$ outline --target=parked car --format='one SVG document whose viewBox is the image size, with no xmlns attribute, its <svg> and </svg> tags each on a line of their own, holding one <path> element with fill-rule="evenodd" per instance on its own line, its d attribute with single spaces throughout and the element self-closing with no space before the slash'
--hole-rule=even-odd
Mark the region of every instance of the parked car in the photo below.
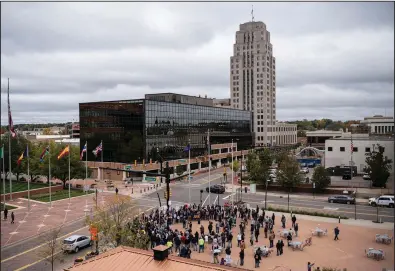
<svg viewBox="0 0 395 271">
<path fill-rule="evenodd" d="M 364 180 L 371 180 L 370 175 L 368 174 L 364 174 L 363 177 Z"/>
<path fill-rule="evenodd" d="M 92 245 L 92 242 L 90 237 L 82 235 L 73 235 L 63 240 L 62 249 L 65 252 L 77 252 L 80 250 L 79 249 L 87 247 Z"/>
<path fill-rule="evenodd" d="M 309 168 L 314 168 L 315 167 L 315 163 L 308 163 L 307 166 Z"/>
<path fill-rule="evenodd" d="M 387 207 L 394 208 L 394 196 L 390 195 L 383 195 L 377 198 L 369 198 L 369 205 L 374 206 L 382 206 Z"/>
<path fill-rule="evenodd" d="M 301 169 L 300 172 L 305 174 L 309 173 L 309 168 L 305 167 Z"/>
<path fill-rule="evenodd" d="M 333 203 L 353 204 L 355 204 L 355 198 L 351 197 L 347 195 L 334 195 L 336 196 L 332 196 L 328 197 L 328 202 Z"/>
<path fill-rule="evenodd" d="M 343 180 L 351 180 L 351 174 L 344 174 L 342 177 Z"/>
<path fill-rule="evenodd" d="M 206 190 L 206 192 L 209 192 L 209 189 L 211 193 L 223 194 L 225 191 L 225 187 L 220 185 L 212 185 L 211 187 L 207 187 Z"/>
</svg>

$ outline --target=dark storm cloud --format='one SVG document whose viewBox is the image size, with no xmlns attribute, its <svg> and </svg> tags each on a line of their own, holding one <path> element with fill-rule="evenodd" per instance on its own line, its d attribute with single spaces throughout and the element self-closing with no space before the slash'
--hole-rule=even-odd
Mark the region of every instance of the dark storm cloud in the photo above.
<svg viewBox="0 0 395 271">
<path fill-rule="evenodd" d="M 11 77 L 11 101 L 15 123 L 29 121 L 34 114 L 37 121 L 49 121 L 62 119 L 68 121 L 78 115 L 78 102 L 140 98 L 146 93 L 172 92 L 221 98 L 229 97 L 229 58 L 232 53 L 235 34 L 240 24 L 250 20 L 250 4 L 242 3 L 3 3 L 1 11 L 2 94 L 6 77 Z M 340 119 L 361 118 L 386 108 L 388 114 L 393 114 L 394 64 L 394 12 L 394 3 L 254 3 L 254 18 L 264 22 L 270 32 L 277 68 L 277 115 L 279 119 L 329 117 Z M 2 95 L 2 122 L 6 121 L 6 103 Z"/>
</svg>

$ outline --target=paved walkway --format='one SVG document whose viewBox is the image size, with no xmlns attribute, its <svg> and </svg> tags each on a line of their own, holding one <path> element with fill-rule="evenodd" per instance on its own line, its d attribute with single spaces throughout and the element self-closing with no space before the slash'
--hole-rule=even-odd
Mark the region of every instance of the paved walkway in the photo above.
<svg viewBox="0 0 395 271">
<path fill-rule="evenodd" d="M 350 270 L 382 270 L 382 268 L 393 268 L 394 262 L 394 244 L 389 245 L 379 244 L 374 241 L 374 237 L 376 233 L 393 235 L 393 223 L 387 223 L 386 227 L 391 229 L 381 229 L 369 227 L 365 223 L 360 221 L 355 222 L 343 220 L 339 225 L 336 220 L 329 221 L 330 219 L 325 218 L 296 215 L 299 226 L 299 237 L 294 237 L 294 239 L 302 242 L 311 236 L 311 229 L 318 227 L 328 230 L 328 235 L 320 237 L 312 236 L 312 245 L 307 247 L 302 251 L 289 248 L 285 239 L 284 255 L 277 256 L 275 247 L 272 254 L 267 258 L 262 258 L 259 270 L 274 270 L 275 267 L 285 267 L 277 270 L 306 270 L 307 261 L 315 262 L 315 267 L 333 267 Z M 246 226 L 246 236 L 245 263 L 243 267 L 251 270 L 255 270 L 253 257 L 254 251 L 254 247 L 250 245 L 250 225 Z M 238 218 L 237 227 L 232 229 L 234 238 L 232 243 L 231 256 L 232 262 L 235 267 L 238 263 L 240 249 L 237 246 L 237 235 L 239 231 L 239 226 L 240 221 Z M 386 257 L 383 261 L 377 261 L 367 258 L 364 250 L 370 247 L 384 250 Z M 211 249 L 211 245 L 206 245 L 204 253 L 200 253 L 193 251 L 191 258 L 209 262 L 213 261 Z M 276 235 L 275 239 L 275 243 L 280 239 L 279 232 L 282 229 L 280 225 L 281 213 L 275 213 L 276 217 L 274 231 Z M 264 230 L 261 227 L 258 242 L 254 242 L 254 246 L 261 246 L 265 245 L 269 248 L 269 240 L 264 238 Z M 333 230 L 337 225 L 340 230 L 339 241 L 333 241 L 334 236 Z M 289 214 L 285 214 L 287 220 L 286 225 L 288 230 L 291 226 L 291 222 Z M 197 222 L 193 222 L 192 232 L 199 231 L 199 226 Z M 184 231 L 181 224 L 177 224 L 171 227 Z M 208 221 L 202 221 L 206 233 Z M 225 253 L 221 254 L 218 259 L 225 258 Z M 271 216 L 272 212 L 266 212 L 266 214 Z"/>
</svg>

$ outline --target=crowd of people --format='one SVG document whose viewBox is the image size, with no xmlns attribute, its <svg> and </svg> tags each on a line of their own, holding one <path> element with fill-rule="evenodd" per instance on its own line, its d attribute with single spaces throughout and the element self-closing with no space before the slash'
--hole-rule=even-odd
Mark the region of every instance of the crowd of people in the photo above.
<svg viewBox="0 0 395 271">
<path fill-rule="evenodd" d="M 276 222 L 276 217 L 274 212 L 269 215 L 264 209 L 257 206 L 253 209 L 242 206 L 226 207 L 217 205 L 203 206 L 194 204 L 190 206 L 186 205 L 179 208 L 161 209 L 152 210 L 149 214 L 143 214 L 139 218 L 144 231 L 149 237 L 149 241 L 151 249 L 158 245 L 164 245 L 168 247 L 170 255 L 174 253 L 180 257 L 191 258 L 192 253 L 204 253 L 208 250 L 212 257 L 212 263 L 223 265 L 244 265 L 245 251 L 248 242 L 255 250 L 253 256 L 255 268 L 259 268 L 262 257 L 268 257 L 273 251 L 275 247 L 277 257 L 283 255 L 284 242 L 281 238 L 275 243 L 276 235 L 273 229 Z M 291 215 L 291 219 L 292 225 L 286 237 L 289 246 L 292 241 L 293 235 L 298 236 L 299 226 L 295 215 Z M 237 262 L 234 263 L 232 257 L 233 241 L 235 237 L 237 241 L 237 246 L 239 250 Z M 256 246 L 262 231 L 265 239 L 269 239 L 269 246 Z M 281 226 L 285 231 L 286 227 L 286 218 L 283 214 L 280 219 Z M 174 229 L 173 225 L 178 224 L 182 224 L 182 230 Z M 246 241 L 246 231 L 250 229 L 250 239 Z M 308 270 L 310 270 L 315 264 L 308 262 Z M 334 231 L 337 239 L 339 230 L 337 226 Z M 208 222 L 208 226 L 204 228 L 202 221 Z M 197 221 L 197 227 L 193 225 L 192 221 Z M 239 217 L 239 224 L 235 225 Z M 226 257 L 219 257 L 224 254 Z"/>
<path fill-rule="evenodd" d="M 217 264 L 226 265 L 231 265 L 234 261 L 231 257 L 231 253 L 234 237 L 237 241 L 237 246 L 240 250 L 237 262 L 240 266 L 244 265 L 245 250 L 248 242 L 252 247 L 257 243 L 262 232 L 269 241 L 269 247 L 258 248 L 254 254 L 255 267 L 259 267 L 262 257 L 268 257 L 274 248 L 274 243 L 276 236 L 273 229 L 276 222 L 275 214 L 268 215 L 263 208 L 250 209 L 245 206 L 226 207 L 217 205 L 203 206 L 194 204 L 190 206 L 186 205 L 177 209 L 161 210 L 160 209 L 152 210 L 150 214 L 142 214 L 141 219 L 143 223 L 145 231 L 149 237 L 151 250 L 158 245 L 166 245 L 169 249 L 169 253 L 176 253 L 179 257 L 191 258 L 192 252 L 203 253 L 208 249 L 212 255 L 212 262 Z M 277 256 L 282 255 L 284 244 L 282 240 L 278 240 L 276 244 Z M 296 217 L 292 215 L 292 225 L 295 232 L 299 229 L 296 221 Z M 182 223 L 182 230 L 173 229 L 172 225 Z M 282 216 L 280 221 L 285 229 L 286 216 Z M 250 229 L 250 239 L 246 241 L 246 231 Z M 201 223 L 203 220 L 208 221 L 208 226 L 205 228 Z M 193 228 L 192 221 L 197 221 L 197 228 Z M 240 224 L 236 225 L 237 218 L 239 218 Z M 224 253 L 226 257 L 219 258 Z"/>
</svg>

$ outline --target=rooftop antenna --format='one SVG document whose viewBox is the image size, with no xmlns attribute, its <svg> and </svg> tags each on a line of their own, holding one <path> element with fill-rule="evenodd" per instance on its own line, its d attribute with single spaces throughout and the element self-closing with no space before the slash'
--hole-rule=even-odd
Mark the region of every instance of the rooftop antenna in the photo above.
<svg viewBox="0 0 395 271">
<path fill-rule="evenodd" d="M 252 18 L 252 22 L 254 22 L 254 15 L 253 12 L 254 14 L 253 6 L 252 4 L 251 16 Z"/>
</svg>

